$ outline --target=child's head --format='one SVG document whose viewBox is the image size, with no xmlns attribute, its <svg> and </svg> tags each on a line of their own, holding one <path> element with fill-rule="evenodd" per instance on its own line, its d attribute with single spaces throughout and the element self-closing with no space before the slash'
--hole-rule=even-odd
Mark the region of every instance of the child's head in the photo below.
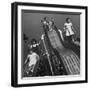
<svg viewBox="0 0 90 90">
<path fill-rule="evenodd" d="M 68 16 L 68 18 L 66 18 L 66 22 L 69 23 L 71 22 L 71 20 Z"/>
<path fill-rule="evenodd" d="M 29 50 L 29 54 L 32 54 L 34 52 L 31 50 Z"/>
<path fill-rule="evenodd" d="M 33 38 L 31 41 L 31 44 L 36 44 L 37 42 L 37 40 Z"/>
<path fill-rule="evenodd" d="M 42 18 L 45 20 L 47 20 L 47 17 Z"/>
<path fill-rule="evenodd" d="M 54 21 L 49 21 L 49 25 L 52 26 L 54 25 Z"/>
<path fill-rule="evenodd" d="M 43 18 L 44 21 L 48 21 L 48 17 L 47 16 Z"/>
</svg>

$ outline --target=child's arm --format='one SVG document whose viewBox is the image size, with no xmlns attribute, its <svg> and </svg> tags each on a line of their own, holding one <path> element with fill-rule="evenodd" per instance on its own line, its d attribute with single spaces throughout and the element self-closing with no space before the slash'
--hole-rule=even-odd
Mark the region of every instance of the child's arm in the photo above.
<svg viewBox="0 0 90 90">
<path fill-rule="evenodd" d="M 66 25 L 64 23 L 63 32 L 64 34 L 66 31 Z"/>
<path fill-rule="evenodd" d="M 75 28 L 72 26 L 74 25 L 71 26 L 73 32 L 74 32 L 75 35 L 76 33 Z"/>
<path fill-rule="evenodd" d="M 73 24 L 71 27 L 73 31 L 75 30 L 73 26 Z"/>
</svg>

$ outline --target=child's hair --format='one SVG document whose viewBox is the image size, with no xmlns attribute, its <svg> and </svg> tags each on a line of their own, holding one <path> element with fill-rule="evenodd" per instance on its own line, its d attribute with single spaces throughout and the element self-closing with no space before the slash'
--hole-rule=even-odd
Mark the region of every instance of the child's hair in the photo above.
<svg viewBox="0 0 90 90">
<path fill-rule="evenodd" d="M 42 19 L 47 20 L 47 16 Z"/>
<path fill-rule="evenodd" d="M 31 44 L 33 44 L 33 42 L 37 43 L 37 40 L 33 38 L 31 41 Z"/>
<path fill-rule="evenodd" d="M 68 17 L 67 17 L 66 20 L 67 23 L 70 18 Z"/>
</svg>

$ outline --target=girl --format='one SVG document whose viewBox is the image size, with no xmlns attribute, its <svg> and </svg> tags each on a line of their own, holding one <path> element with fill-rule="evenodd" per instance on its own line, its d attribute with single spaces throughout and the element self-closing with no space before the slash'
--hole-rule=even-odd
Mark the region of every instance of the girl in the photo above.
<svg viewBox="0 0 90 90">
<path fill-rule="evenodd" d="M 27 62 L 27 66 L 25 70 L 25 71 L 27 74 L 31 73 L 31 77 L 34 73 L 37 73 L 35 72 L 36 70 L 35 71 L 37 63 L 39 60 L 39 55 L 34 52 L 31 50 L 30 51 L 28 55 L 27 54 L 27 59 L 25 61 L 25 65 Z"/>
<path fill-rule="evenodd" d="M 66 39 L 68 42 L 69 43 L 71 43 L 73 41 L 73 37 L 75 34 L 73 30 L 74 30 L 72 23 L 70 18 L 66 18 L 66 22 L 64 24 L 64 28 Z"/>
</svg>

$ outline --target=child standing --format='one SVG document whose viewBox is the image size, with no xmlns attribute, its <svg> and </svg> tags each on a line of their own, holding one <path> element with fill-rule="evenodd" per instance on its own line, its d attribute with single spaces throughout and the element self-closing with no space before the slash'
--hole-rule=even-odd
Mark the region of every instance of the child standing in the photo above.
<svg viewBox="0 0 90 90">
<path fill-rule="evenodd" d="M 75 34 L 73 30 L 74 29 L 70 18 L 66 18 L 66 22 L 64 24 L 64 28 L 66 39 L 68 42 L 69 43 L 71 43 L 73 41 L 73 37 Z"/>
</svg>

